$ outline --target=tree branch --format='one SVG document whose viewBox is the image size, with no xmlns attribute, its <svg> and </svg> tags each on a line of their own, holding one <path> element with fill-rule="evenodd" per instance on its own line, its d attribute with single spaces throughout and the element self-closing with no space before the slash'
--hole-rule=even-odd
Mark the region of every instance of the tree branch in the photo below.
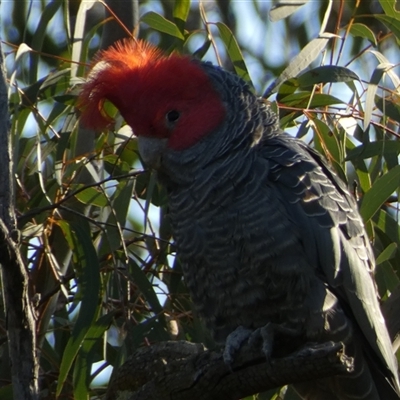
<svg viewBox="0 0 400 400">
<path fill-rule="evenodd" d="M 28 275 L 17 245 L 14 241 L 18 236 L 15 219 L 13 188 L 13 170 L 11 141 L 9 129 L 8 101 L 6 79 L 2 52 L 0 47 L 0 178 L 0 259 L 2 279 L 3 294 L 7 325 L 7 333 L 11 367 L 14 399 L 20 399 L 33 400 L 38 399 L 38 369 L 36 353 L 35 321 L 28 292 Z"/>
<path fill-rule="evenodd" d="M 351 370 L 353 366 L 353 360 L 345 355 L 343 345 L 331 342 L 317 345 L 309 345 L 285 358 L 266 360 L 264 356 L 260 356 L 260 350 L 247 344 L 241 348 L 231 369 L 224 363 L 221 352 L 207 351 L 202 345 L 183 341 L 159 343 L 149 347 L 138 349 L 115 373 L 107 393 L 106 400 L 148 400 L 152 399 L 167 400 L 227 400 L 238 399 L 288 384 L 331 376 Z M 400 326 L 398 316 L 400 312 L 400 286 L 383 305 L 382 310 L 387 320 L 388 330 L 395 346 L 400 336 Z"/>
<path fill-rule="evenodd" d="M 229 400 L 236 399 L 292 383 L 325 377 L 351 370 L 353 365 L 353 360 L 345 355 L 342 344 L 327 343 L 306 347 L 287 357 L 266 361 L 264 356 L 260 356 L 260 351 L 244 344 L 231 370 L 223 360 L 221 352 L 207 351 L 202 345 L 181 341 L 176 342 L 165 342 L 137 350 L 126 363 L 120 367 L 108 390 L 106 400 L 148 400 L 153 399 L 164 400 Z"/>
</svg>

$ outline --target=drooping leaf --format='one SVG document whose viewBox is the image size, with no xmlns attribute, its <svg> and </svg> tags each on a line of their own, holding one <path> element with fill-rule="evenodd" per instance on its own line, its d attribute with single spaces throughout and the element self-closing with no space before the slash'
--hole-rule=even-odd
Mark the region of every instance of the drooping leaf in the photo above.
<svg viewBox="0 0 400 400">
<path fill-rule="evenodd" d="M 278 21 L 285 18 L 289 16 L 295 12 L 305 4 L 309 1 L 307 0 L 300 1 L 294 0 L 288 0 L 284 1 L 280 1 L 275 5 L 272 8 L 269 13 L 271 21 L 274 22 Z"/>
<path fill-rule="evenodd" d="M 339 104 L 343 103 L 343 101 L 331 95 L 320 93 L 313 94 L 310 92 L 297 92 L 280 99 L 280 102 L 285 105 L 293 107 L 297 107 L 302 109 L 307 108 L 314 108 L 327 106 L 335 104 Z"/>
<path fill-rule="evenodd" d="M 104 207 L 108 205 L 110 203 L 109 202 L 103 191 L 95 187 L 88 187 L 85 189 L 75 194 L 75 197 L 84 204 L 88 204 L 93 205 L 100 207 Z M 75 191 L 86 186 L 83 185 L 79 185 L 74 191 Z"/>
<path fill-rule="evenodd" d="M 346 160 L 352 161 L 356 159 L 367 159 L 379 155 L 384 156 L 388 154 L 400 155 L 400 141 L 393 141 L 383 140 L 381 141 L 376 141 L 368 143 L 363 144 L 352 149 L 347 152 Z"/>
<path fill-rule="evenodd" d="M 49 21 L 53 18 L 62 5 L 61 2 L 56 1 L 52 1 L 47 3 L 44 9 L 40 15 L 40 19 L 32 38 L 31 46 L 34 50 L 38 51 L 42 51 L 43 43 L 44 42 Z M 38 67 L 39 63 L 31 63 L 30 73 L 30 80 L 32 81 L 36 79 L 38 75 Z"/>
<path fill-rule="evenodd" d="M 379 255 L 376 259 L 376 265 L 378 265 L 390 259 L 395 255 L 398 248 L 398 245 L 394 242 L 393 242 L 384 249 Z"/>
<path fill-rule="evenodd" d="M 276 92 L 277 88 L 285 81 L 296 76 L 310 65 L 321 53 L 327 45 L 330 39 L 338 36 L 330 33 L 322 33 L 318 38 L 314 39 L 305 46 L 301 51 L 289 64 L 281 74 L 268 88 L 262 97 L 268 98 L 272 93 Z"/>
<path fill-rule="evenodd" d="M 62 230 L 67 241 L 73 253 L 74 260 L 77 270 L 78 292 L 75 298 L 79 303 L 79 313 L 74 325 L 71 336 L 66 346 L 61 363 L 57 388 L 57 395 L 59 395 L 74 361 L 83 342 L 93 322 L 97 317 L 100 305 L 99 303 L 100 275 L 98 258 L 91 239 L 89 228 L 84 220 L 79 223 L 68 223 L 65 221 L 61 220 L 57 222 Z"/>
<path fill-rule="evenodd" d="M 117 185 L 116 189 L 111 198 L 111 209 L 107 221 L 107 225 L 106 229 L 107 235 L 104 240 L 108 245 L 101 251 L 107 253 L 124 247 L 123 239 L 123 228 L 126 222 L 132 195 L 134 185 L 133 180 L 121 180 Z"/>
<path fill-rule="evenodd" d="M 400 165 L 397 165 L 375 181 L 372 186 L 370 190 L 364 194 L 360 208 L 360 213 L 364 220 L 364 221 L 368 221 L 379 209 L 382 205 L 390 196 L 394 192 L 399 189 L 400 183 Z"/>
<path fill-rule="evenodd" d="M 400 105 L 399 107 L 400 102 L 398 101 L 393 101 L 393 99 L 389 98 L 387 98 L 383 99 L 383 98 L 379 96 L 375 96 L 375 104 L 382 113 L 386 116 L 390 118 L 395 121 L 400 121 Z"/>
<path fill-rule="evenodd" d="M 399 42 L 400 39 L 400 18 L 398 17 L 394 17 L 383 15 L 376 14 L 374 17 L 381 21 L 396 37 Z"/>
<path fill-rule="evenodd" d="M 377 46 L 377 41 L 374 33 L 373 32 L 369 27 L 364 24 L 359 23 L 355 23 L 351 25 L 351 27 L 349 33 L 353 36 L 357 37 L 361 37 L 370 41 L 373 45 Z"/>
<path fill-rule="evenodd" d="M 291 95 L 296 92 L 296 91 L 299 87 L 299 84 L 297 78 L 292 78 L 285 81 L 279 86 L 277 94 L 277 100 L 280 101 L 284 98 L 289 95 Z"/>
<path fill-rule="evenodd" d="M 378 84 L 386 72 L 394 66 L 386 63 L 382 64 L 381 62 L 375 69 L 371 78 L 368 86 L 366 99 L 364 121 L 364 131 L 368 128 L 372 118 L 372 115 L 375 103 L 375 96 L 378 88 Z"/>
<path fill-rule="evenodd" d="M 105 156 L 104 156 L 103 160 L 105 164 L 106 171 L 112 176 L 122 175 L 128 173 L 130 170 L 130 165 L 122 159 L 122 158 L 115 154 L 110 154 Z"/>
<path fill-rule="evenodd" d="M 183 35 L 184 31 L 184 27 L 188 17 L 190 8 L 191 2 L 190 0 L 175 0 L 174 5 L 173 14 L 176 24 L 182 33 Z"/>
<path fill-rule="evenodd" d="M 379 0 L 379 2 L 382 8 L 387 16 L 395 18 L 400 20 L 400 11 L 396 10 L 396 0 Z"/>
<path fill-rule="evenodd" d="M 162 311 L 163 309 L 161 305 L 158 297 L 155 291 L 156 287 L 152 285 L 145 273 L 139 267 L 135 262 L 131 259 L 129 263 L 129 272 L 132 276 L 132 280 L 138 287 L 148 302 L 150 306 L 152 311 L 156 314 L 160 314 L 161 319 L 162 317 Z"/>
<path fill-rule="evenodd" d="M 398 222 L 394 219 L 393 215 L 389 214 L 387 211 L 380 209 L 373 217 L 373 221 L 375 222 L 376 226 L 380 228 L 393 242 L 400 243 L 400 226 Z"/>
<path fill-rule="evenodd" d="M 217 22 L 216 24 L 219 30 L 220 35 L 223 42 L 225 46 L 230 59 L 234 67 L 237 74 L 241 77 L 247 82 L 251 84 L 250 77 L 241 51 L 236 39 L 231 31 L 225 24 L 221 22 Z"/>
<path fill-rule="evenodd" d="M 326 158 L 339 164 L 341 164 L 343 160 L 343 153 L 341 149 L 337 138 L 334 132 L 332 132 L 331 128 L 322 121 L 318 119 L 312 119 L 312 126 L 314 130 L 314 136 L 315 142 L 318 146 L 321 153 L 325 154 Z"/>
<path fill-rule="evenodd" d="M 84 47 L 84 41 L 86 24 L 87 14 L 90 9 L 96 4 L 95 2 L 81 1 L 79 4 L 79 8 L 77 14 L 75 23 L 74 38 L 72 45 L 71 60 L 72 60 L 71 67 L 71 78 L 75 78 L 84 74 L 84 68 L 85 68 L 83 63 L 84 59 L 85 51 L 83 51 Z"/>
<path fill-rule="evenodd" d="M 395 88 L 396 88 L 400 87 L 400 79 L 396 73 L 395 72 L 394 64 L 389 61 L 381 52 L 375 50 L 371 50 L 370 53 L 374 55 L 379 61 L 382 64 L 387 66 L 387 70 L 385 71 L 391 80 Z"/>
<path fill-rule="evenodd" d="M 326 83 L 342 82 L 346 82 L 360 79 L 352 70 L 341 66 L 329 65 L 323 66 L 317 67 L 304 73 L 297 78 L 297 82 L 300 87 L 309 87 L 315 84 Z"/>
<path fill-rule="evenodd" d="M 110 312 L 100 318 L 93 324 L 90 327 L 78 353 L 74 367 L 73 375 L 74 399 L 86 399 L 89 391 L 91 374 L 91 370 L 94 363 L 98 361 L 95 352 L 95 346 L 99 344 L 103 337 L 105 332 L 108 328 L 115 317 L 115 312 Z"/>
<path fill-rule="evenodd" d="M 184 37 L 177 25 L 167 19 L 156 12 L 150 11 L 145 14 L 141 17 L 141 21 L 145 23 L 151 27 L 156 30 L 167 34 L 182 40 L 184 40 Z"/>
</svg>

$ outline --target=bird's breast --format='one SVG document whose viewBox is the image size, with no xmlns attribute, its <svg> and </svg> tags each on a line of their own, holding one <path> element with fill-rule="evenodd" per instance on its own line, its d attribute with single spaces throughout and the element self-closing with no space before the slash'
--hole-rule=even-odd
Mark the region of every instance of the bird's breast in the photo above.
<svg viewBox="0 0 400 400">
<path fill-rule="evenodd" d="M 186 282 L 197 310 L 213 333 L 216 339 L 222 341 L 239 325 L 254 327 L 264 326 L 269 321 L 280 323 L 284 320 L 290 320 L 292 314 L 298 323 L 304 313 L 301 309 L 314 275 L 305 257 L 301 243 L 301 234 L 298 228 L 290 222 L 284 208 L 269 186 L 267 181 L 261 182 L 256 179 L 249 179 L 246 183 L 227 190 L 218 188 L 201 202 L 197 202 L 200 195 L 195 192 L 178 193 L 172 194 L 170 204 L 172 225 L 179 256 L 182 262 Z"/>
</svg>

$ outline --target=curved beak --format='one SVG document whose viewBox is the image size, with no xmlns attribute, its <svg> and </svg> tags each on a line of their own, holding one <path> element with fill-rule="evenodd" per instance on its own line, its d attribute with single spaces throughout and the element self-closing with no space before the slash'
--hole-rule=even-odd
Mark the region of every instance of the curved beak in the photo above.
<svg viewBox="0 0 400 400">
<path fill-rule="evenodd" d="M 151 168 L 158 169 L 161 165 L 162 155 L 167 146 L 168 138 L 154 138 L 143 136 L 138 136 L 138 147 L 140 155 L 143 161 L 146 165 Z"/>
</svg>

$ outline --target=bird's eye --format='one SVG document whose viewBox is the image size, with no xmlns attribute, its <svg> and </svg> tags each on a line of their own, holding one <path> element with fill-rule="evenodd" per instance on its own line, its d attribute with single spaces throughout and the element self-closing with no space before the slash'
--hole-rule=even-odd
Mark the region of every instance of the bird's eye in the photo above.
<svg viewBox="0 0 400 400">
<path fill-rule="evenodd" d="M 171 123 L 175 123 L 179 118 L 180 117 L 180 113 L 179 112 L 175 110 L 171 110 L 166 114 L 166 118 L 167 122 Z"/>
</svg>

